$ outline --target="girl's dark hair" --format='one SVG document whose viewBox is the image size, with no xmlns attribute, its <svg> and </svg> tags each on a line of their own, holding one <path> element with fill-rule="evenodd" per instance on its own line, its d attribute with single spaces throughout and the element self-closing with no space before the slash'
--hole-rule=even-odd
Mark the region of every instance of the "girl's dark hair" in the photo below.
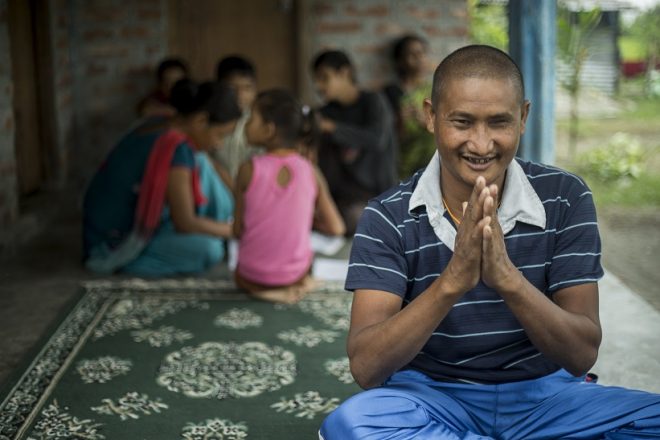
<svg viewBox="0 0 660 440">
<path fill-rule="evenodd" d="M 184 72 L 184 76 L 188 77 L 188 67 L 182 59 L 178 58 L 167 58 L 162 60 L 158 66 L 156 73 L 156 76 L 159 82 L 163 79 L 165 73 L 168 69 L 175 68 L 179 68 Z"/>
<path fill-rule="evenodd" d="M 198 84 L 188 79 L 183 79 L 176 82 L 172 89 L 171 93 L 170 102 L 181 116 L 187 116 L 201 112 L 206 112 L 209 116 L 209 122 L 214 123 L 223 123 L 238 119 L 242 113 L 237 103 L 236 94 L 229 86 L 213 82 L 207 82 Z"/>
<path fill-rule="evenodd" d="M 271 89 L 258 94 L 255 102 L 255 106 L 264 121 L 275 124 L 278 136 L 287 144 L 293 144 L 300 141 L 306 144 L 311 144 L 315 143 L 318 132 L 317 126 L 313 112 L 306 106 L 302 106 L 298 100 L 288 91 L 281 89 Z"/>
</svg>

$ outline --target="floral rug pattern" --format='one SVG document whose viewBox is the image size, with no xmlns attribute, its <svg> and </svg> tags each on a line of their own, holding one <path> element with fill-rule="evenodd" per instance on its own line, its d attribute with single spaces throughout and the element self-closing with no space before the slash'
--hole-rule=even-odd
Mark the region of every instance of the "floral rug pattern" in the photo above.
<svg viewBox="0 0 660 440">
<path fill-rule="evenodd" d="M 235 290 L 233 283 L 222 280 L 183 279 L 159 281 L 130 280 L 90 282 L 84 285 L 80 300 L 45 343 L 38 354 L 0 399 L 0 440 L 96 439 L 254 439 L 315 438 L 323 418 L 344 400 L 359 390 L 351 377 L 345 351 L 345 341 L 351 297 L 339 284 L 326 284 L 296 305 L 275 305 L 251 300 Z"/>
</svg>

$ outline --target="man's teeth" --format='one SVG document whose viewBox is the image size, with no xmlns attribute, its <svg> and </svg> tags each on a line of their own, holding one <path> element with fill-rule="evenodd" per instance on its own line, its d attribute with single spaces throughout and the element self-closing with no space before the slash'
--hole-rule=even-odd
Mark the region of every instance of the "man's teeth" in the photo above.
<svg viewBox="0 0 660 440">
<path fill-rule="evenodd" d="M 477 164 L 484 164 L 492 160 L 494 158 L 477 158 L 468 157 L 464 158 L 471 162 Z"/>
</svg>

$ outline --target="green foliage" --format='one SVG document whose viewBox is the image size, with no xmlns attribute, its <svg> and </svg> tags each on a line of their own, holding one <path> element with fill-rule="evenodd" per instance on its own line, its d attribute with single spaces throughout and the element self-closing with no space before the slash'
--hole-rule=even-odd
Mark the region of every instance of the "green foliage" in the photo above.
<svg viewBox="0 0 660 440">
<path fill-rule="evenodd" d="M 480 4 L 480 0 L 468 0 L 468 9 L 470 17 L 470 36 L 473 43 L 490 45 L 498 48 L 504 51 L 508 51 L 508 18 L 506 6 L 495 4 Z"/>
<path fill-rule="evenodd" d="M 636 40 L 637 44 L 641 45 L 646 56 L 650 59 L 656 59 L 660 58 L 660 5 L 656 5 L 655 7 L 648 10 L 639 15 L 632 24 L 624 28 L 623 33 L 628 38 Z"/>
<path fill-rule="evenodd" d="M 399 174 L 401 178 L 406 178 L 422 167 L 426 166 L 436 150 L 435 140 L 432 134 L 427 131 L 425 121 L 425 117 L 422 110 L 424 99 L 431 96 L 432 87 L 431 84 L 427 84 L 405 94 L 401 100 L 401 111 L 403 126 L 403 131 L 401 135 L 400 143 Z"/>
<path fill-rule="evenodd" d="M 645 60 L 648 56 L 647 49 L 643 42 L 638 38 L 630 36 L 621 36 L 618 40 L 618 45 L 622 61 L 630 61 L 632 62 Z"/>
<path fill-rule="evenodd" d="M 585 175 L 584 177 L 592 191 L 595 201 L 598 206 L 627 206 L 629 207 L 642 206 L 648 207 L 653 206 L 660 206 L 660 176 L 647 173 L 643 173 L 636 179 L 630 179 L 622 181 L 608 182 L 604 182 L 590 176 Z"/>
<path fill-rule="evenodd" d="M 577 12 L 573 12 L 561 6 L 558 10 L 557 25 L 557 42 L 558 54 L 560 58 L 570 69 L 570 74 L 562 85 L 571 93 L 577 93 L 580 88 L 580 75 L 582 67 L 588 56 L 587 43 L 588 38 L 598 25 L 602 16 L 601 10 L 597 8 L 590 10 Z"/>
<path fill-rule="evenodd" d="M 643 167 L 644 152 L 638 139 L 627 133 L 620 133 L 615 134 L 606 146 L 601 148 L 597 148 L 581 155 L 578 159 L 579 168 L 581 173 L 592 177 L 602 182 L 620 182 L 638 178 L 642 175 Z"/>
</svg>

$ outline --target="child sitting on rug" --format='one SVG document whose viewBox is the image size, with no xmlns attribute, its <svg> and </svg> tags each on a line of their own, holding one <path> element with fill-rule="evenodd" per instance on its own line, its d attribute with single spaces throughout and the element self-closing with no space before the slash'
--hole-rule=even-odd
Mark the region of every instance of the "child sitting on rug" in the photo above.
<svg viewBox="0 0 660 440">
<path fill-rule="evenodd" d="M 313 257 L 310 240 L 312 228 L 329 235 L 344 235 L 345 225 L 331 196 L 326 182 L 319 170 L 299 153 L 299 143 L 313 126 L 310 122 L 311 114 L 303 111 L 302 105 L 289 93 L 282 90 L 269 90 L 259 94 L 253 106 L 251 116 L 246 126 L 246 134 L 248 143 L 264 147 L 266 154 L 253 157 L 242 164 L 238 172 L 235 187 L 236 203 L 234 221 L 234 234 L 239 240 L 238 263 L 234 274 L 237 285 L 259 299 L 275 302 L 295 303 L 310 291 L 314 284 L 310 274 Z"/>
</svg>

